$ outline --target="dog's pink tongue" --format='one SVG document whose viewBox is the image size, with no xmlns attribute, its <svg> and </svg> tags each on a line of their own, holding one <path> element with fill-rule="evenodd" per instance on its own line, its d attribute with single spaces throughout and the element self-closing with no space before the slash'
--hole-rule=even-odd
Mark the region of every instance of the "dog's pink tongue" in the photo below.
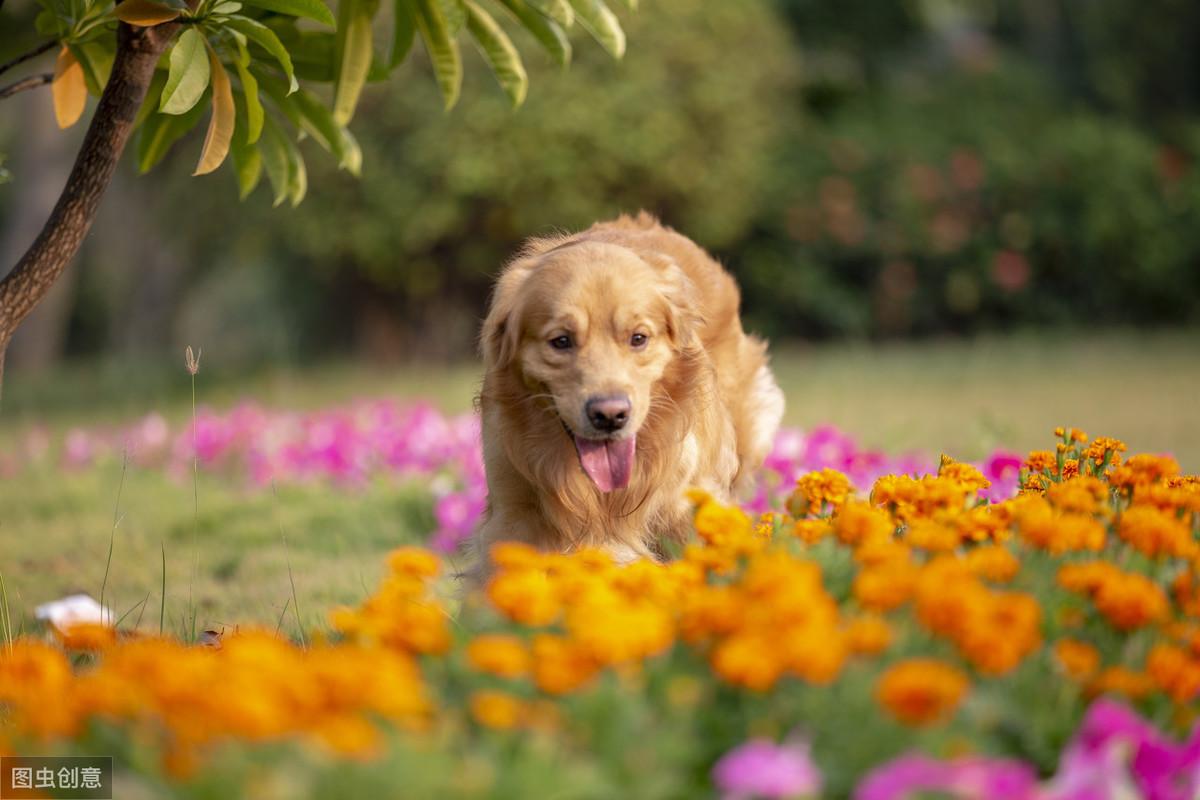
<svg viewBox="0 0 1200 800">
<path fill-rule="evenodd" d="M 575 442 L 583 469 L 600 491 L 607 492 L 627 487 L 631 478 L 637 438 L 633 436 L 619 440 L 591 440 L 576 436 Z"/>
</svg>

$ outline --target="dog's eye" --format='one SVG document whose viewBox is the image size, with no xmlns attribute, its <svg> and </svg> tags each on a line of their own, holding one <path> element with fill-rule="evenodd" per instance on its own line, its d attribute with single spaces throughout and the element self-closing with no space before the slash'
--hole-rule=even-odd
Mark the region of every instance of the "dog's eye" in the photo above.
<svg viewBox="0 0 1200 800">
<path fill-rule="evenodd" d="M 635 333 L 631 336 L 630 343 L 631 347 L 640 349 L 646 345 L 649 337 L 643 333 Z"/>
<path fill-rule="evenodd" d="M 554 349 L 561 350 L 566 350 L 571 348 L 572 344 L 571 338 L 565 334 L 551 339 L 549 343 Z"/>
</svg>

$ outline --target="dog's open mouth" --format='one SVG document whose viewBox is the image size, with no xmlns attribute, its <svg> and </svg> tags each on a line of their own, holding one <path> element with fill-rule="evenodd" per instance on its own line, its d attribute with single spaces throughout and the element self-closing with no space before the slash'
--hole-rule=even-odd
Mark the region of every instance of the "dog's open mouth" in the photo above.
<svg viewBox="0 0 1200 800">
<path fill-rule="evenodd" d="M 635 457 L 636 437 L 632 435 L 622 439 L 588 439 L 574 434 L 573 438 L 581 464 L 585 472 L 601 492 L 609 492 L 627 487 L 630 481 Z"/>
</svg>

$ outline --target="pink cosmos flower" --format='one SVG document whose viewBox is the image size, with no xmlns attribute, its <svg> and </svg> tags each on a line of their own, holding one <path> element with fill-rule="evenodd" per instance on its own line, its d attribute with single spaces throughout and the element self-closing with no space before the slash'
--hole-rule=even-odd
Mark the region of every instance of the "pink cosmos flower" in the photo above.
<svg viewBox="0 0 1200 800">
<path fill-rule="evenodd" d="M 778 745 L 766 739 L 755 739 L 745 743 L 727 753 L 717 762 L 712 771 L 713 780 L 725 800 L 750 800 L 754 798 L 800 798 L 819 794 L 822 785 L 821 774 L 811 759 L 808 741 L 796 740 Z"/>
<path fill-rule="evenodd" d="M 1038 796 L 1036 773 L 1031 766 L 1016 760 L 973 757 L 942 761 L 919 755 L 904 755 L 871 770 L 858 785 L 854 793 L 855 800 L 905 800 L 923 793 L 938 793 L 963 800 L 1035 800 Z"/>
</svg>

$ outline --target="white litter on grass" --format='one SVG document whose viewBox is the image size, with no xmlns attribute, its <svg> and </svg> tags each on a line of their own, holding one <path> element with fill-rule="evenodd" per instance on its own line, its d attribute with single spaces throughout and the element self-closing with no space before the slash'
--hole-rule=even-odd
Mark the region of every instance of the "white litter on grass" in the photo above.
<svg viewBox="0 0 1200 800">
<path fill-rule="evenodd" d="M 36 619 L 47 621 L 61 631 L 80 623 L 107 624 L 111 625 L 113 621 L 113 612 L 99 603 L 89 595 L 81 593 L 68 596 L 61 599 L 40 605 L 36 609 Z"/>
</svg>

